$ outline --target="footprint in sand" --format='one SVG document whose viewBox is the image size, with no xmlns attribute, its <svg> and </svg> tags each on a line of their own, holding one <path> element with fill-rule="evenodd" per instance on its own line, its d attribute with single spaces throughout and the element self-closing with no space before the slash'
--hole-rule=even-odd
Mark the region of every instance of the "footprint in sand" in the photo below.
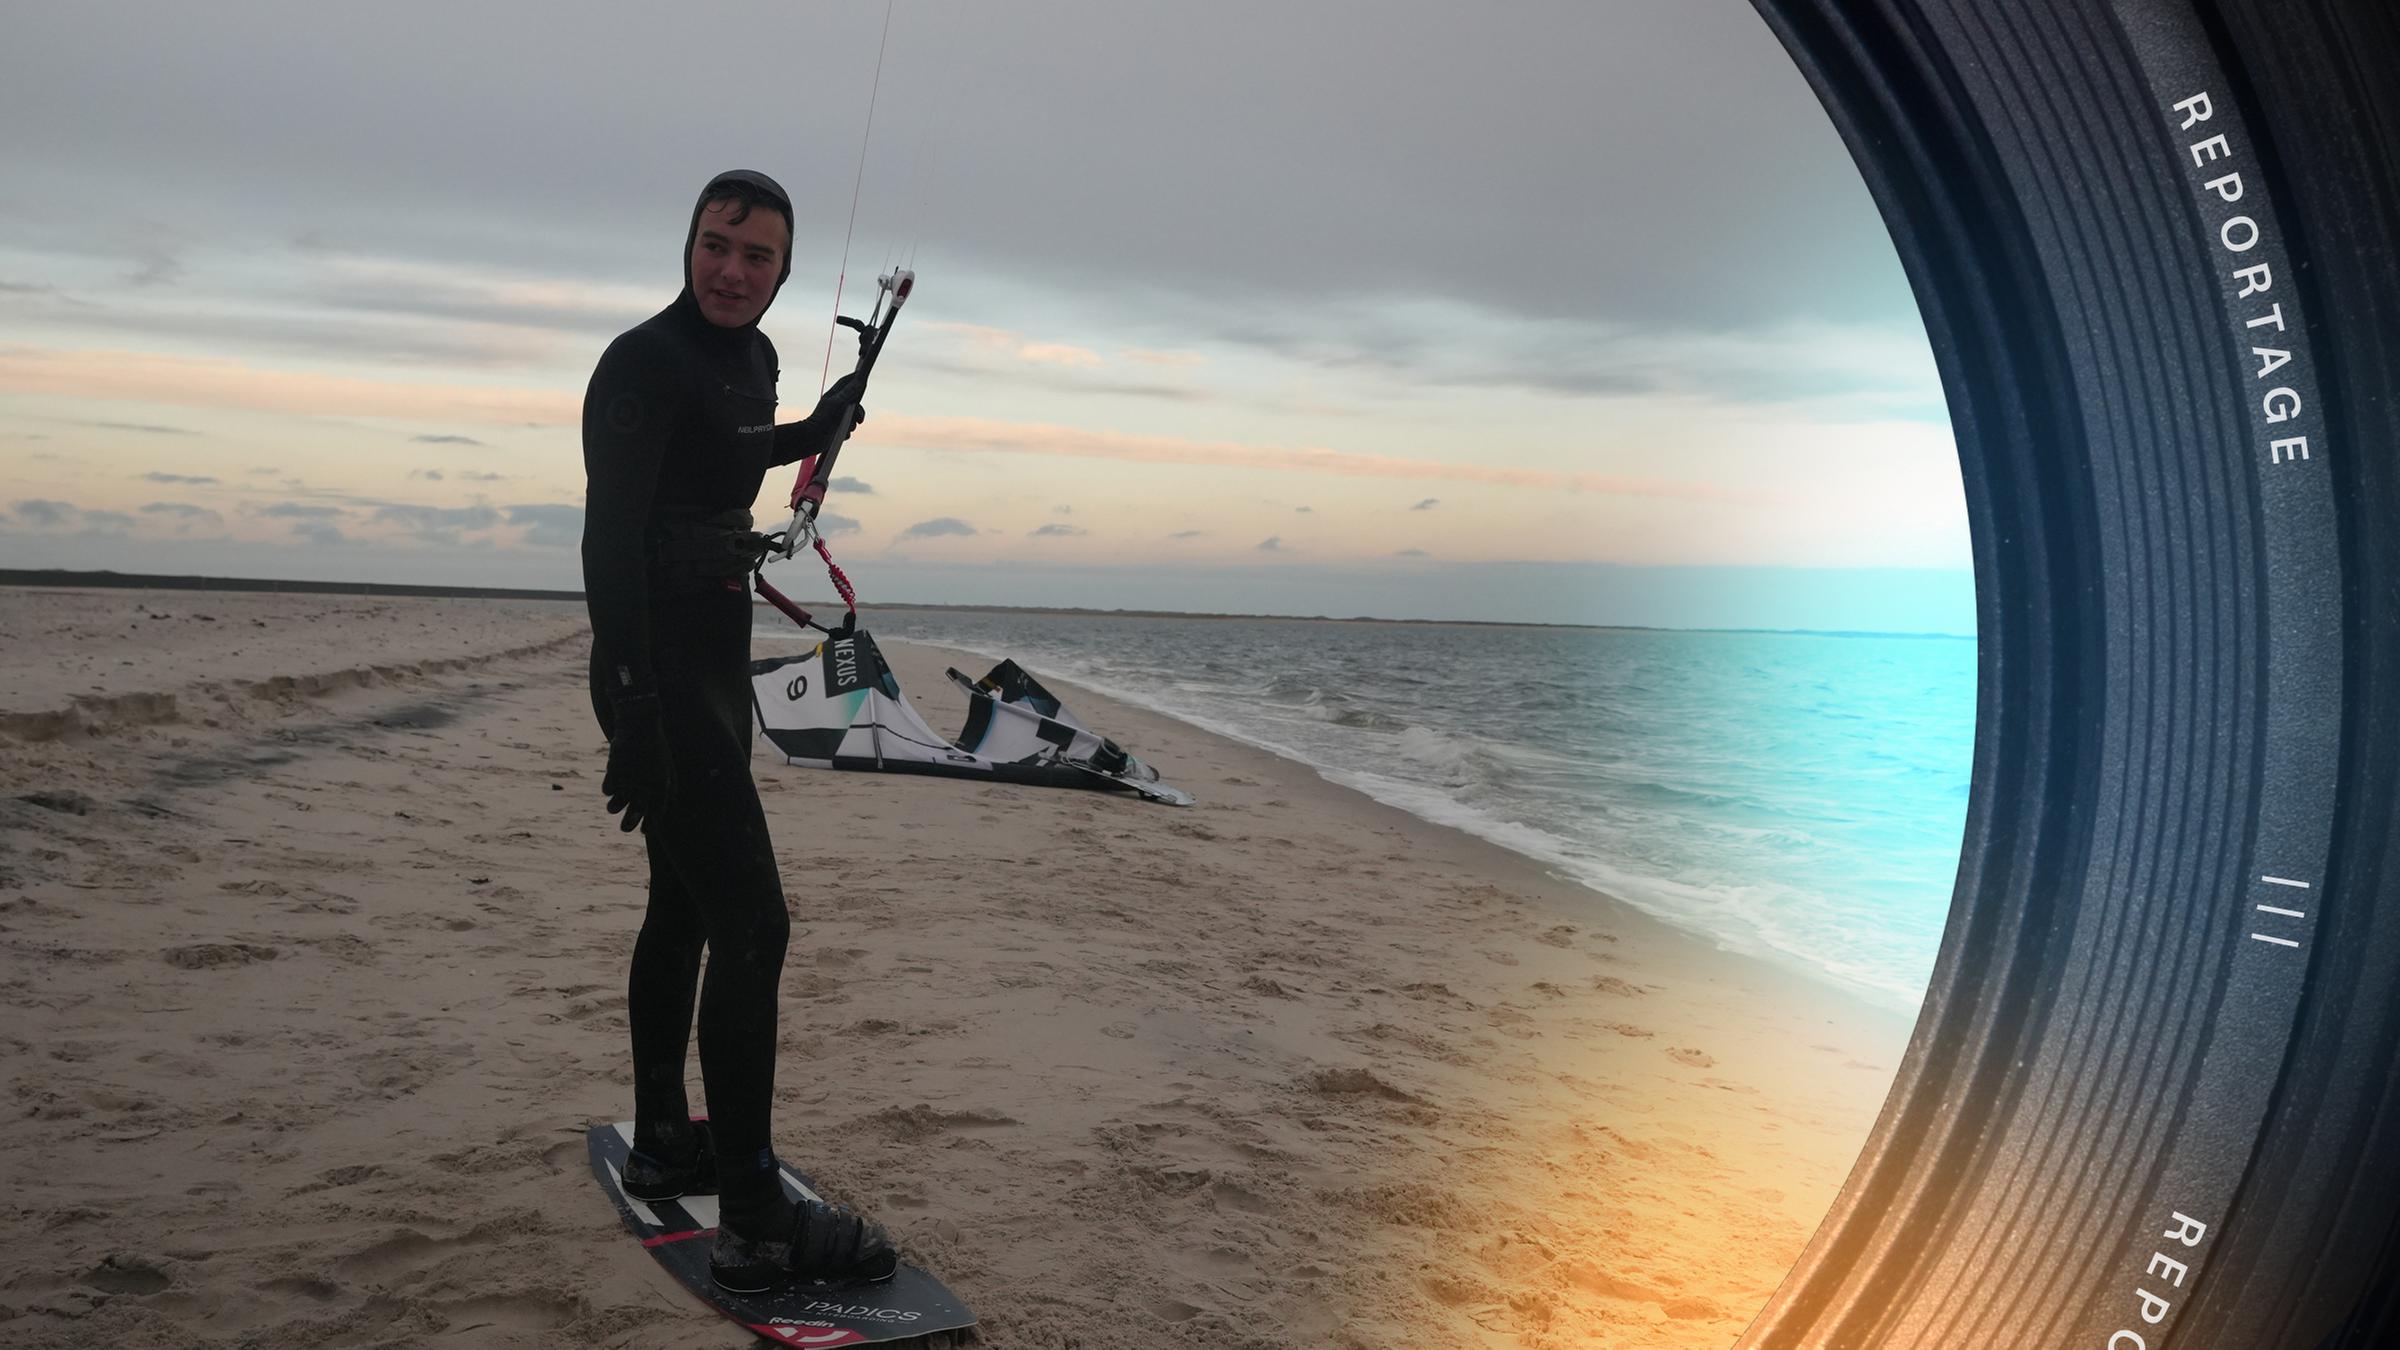
<svg viewBox="0 0 2400 1350">
<path fill-rule="evenodd" d="M 1175 1299 L 1163 1297 L 1154 1297 L 1147 1300 L 1147 1306 L 1152 1315 L 1169 1322 L 1180 1322 L 1189 1320 L 1203 1312 L 1202 1308 Z"/>
<path fill-rule="evenodd" d="M 329 937 L 303 937 L 299 940 L 347 966 L 371 966 L 374 961 L 374 944 L 363 937 L 355 937 L 347 932 L 337 932 Z"/>
<path fill-rule="evenodd" d="M 1170 1197 L 1190 1195 L 1209 1185 L 1215 1176 L 1210 1168 L 1193 1164 L 1177 1162 L 1162 1164 L 1127 1164 L 1125 1171 L 1145 1188 Z"/>
<path fill-rule="evenodd" d="M 1370 1070 L 1363 1068 L 1322 1069 L 1310 1075 L 1305 1084 L 1309 1091 L 1328 1096 L 1363 1096 L 1398 1102 L 1417 1103 L 1424 1100 L 1389 1083 Z"/>
<path fill-rule="evenodd" d="M 393 1236 L 373 1242 L 338 1259 L 337 1264 L 345 1271 L 372 1279 L 381 1280 L 420 1267 L 424 1258 L 439 1253 L 454 1240 L 435 1238 L 414 1230 L 403 1230 Z"/>
<path fill-rule="evenodd" d="M 952 1132 L 1013 1127 L 1022 1123 L 1000 1112 L 974 1109 L 946 1112 L 934 1109 L 928 1104 L 920 1103 L 909 1107 L 890 1107 L 859 1118 L 857 1124 L 875 1128 L 902 1142 L 917 1142 Z"/>
<path fill-rule="evenodd" d="M 111 1255 L 83 1276 L 83 1283 L 113 1294 L 140 1296 L 158 1293 L 172 1286 L 174 1282 L 170 1274 L 138 1257 Z"/>
<path fill-rule="evenodd" d="M 501 1332 L 548 1332 L 577 1317 L 582 1309 L 566 1296 L 545 1291 L 524 1291 L 447 1303 L 422 1304 L 433 1315 L 444 1319 L 444 1330 L 460 1334 L 490 1330 Z"/>
<path fill-rule="evenodd" d="M 613 994 L 595 998 L 581 999 L 571 1004 L 564 1015 L 571 1020 L 584 1021 L 597 1017 L 623 1012 L 629 1003 L 625 994 Z"/>
<path fill-rule="evenodd" d="M 1694 1048 L 1677 1047 L 1668 1049 L 1666 1053 L 1670 1058 L 1688 1066 L 1699 1068 L 1715 1067 L 1716 1062 L 1713 1057 L 1701 1050 Z"/>
<path fill-rule="evenodd" d="M 187 969 L 203 969 L 275 960 L 279 953 L 277 948 L 260 944 L 240 943 L 198 943 L 164 949 L 160 954 L 165 963 Z"/>
<path fill-rule="evenodd" d="M 813 971 L 804 971 L 786 975 L 785 987 L 790 996 L 834 1003 L 846 1002 L 848 998 L 847 982 L 843 979 Z"/>
</svg>

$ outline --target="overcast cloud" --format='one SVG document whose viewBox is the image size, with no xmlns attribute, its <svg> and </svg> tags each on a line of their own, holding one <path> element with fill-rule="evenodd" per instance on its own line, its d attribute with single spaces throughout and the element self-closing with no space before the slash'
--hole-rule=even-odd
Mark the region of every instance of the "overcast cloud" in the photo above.
<svg viewBox="0 0 2400 1350">
<path fill-rule="evenodd" d="M 876 272 L 905 258 L 926 278 L 869 402 L 874 410 L 834 494 L 888 502 L 873 526 L 827 511 L 856 568 L 906 540 L 918 558 L 994 538 L 1039 542 L 1047 577 L 1105 576 L 1172 539 L 1182 556 L 1386 561 L 1411 540 L 1389 522 L 1441 502 L 1442 558 L 1643 561 L 1621 514 L 1668 501 L 1698 511 L 1649 560 L 1686 555 L 1737 528 L 1756 478 L 1848 485 L 1774 458 L 1893 438 L 1785 435 L 1780 428 L 1917 423 L 1904 455 L 1946 454 L 1946 425 L 1910 294 L 1847 153 L 1766 27 L 1742 0 L 1554 0 L 1509 4 L 896 0 L 844 304 L 863 314 Z M 303 542 L 407 579 L 442 549 L 483 544 L 549 569 L 581 530 L 577 406 L 598 349 L 672 296 L 692 193 L 717 168 L 761 167 L 795 193 L 794 275 L 765 326 L 781 349 L 786 420 L 816 388 L 883 8 L 872 4 L 431 3 L 367 8 L 249 1 L 112 10 L 104 41 L 73 6 L 17 7 L 0 67 L 0 437 L 74 428 L 64 457 L 0 448 L 0 500 L 19 501 L 7 564 L 46 565 L 36 545 L 146 509 L 131 482 L 208 485 L 211 505 L 174 519 L 217 529 L 264 574 Z M 1963 566 L 1955 489 L 1936 488 L 1808 513 L 1835 543 L 1792 545 L 1795 564 Z M 1305 538 L 1261 540 L 1256 501 L 1311 501 Z M 324 486 L 226 487 L 255 456 Z M 1914 513 L 1945 524 L 1888 541 L 1858 522 Z M 1107 530 L 1040 525 L 1078 506 Z M 153 469 L 168 434 L 181 471 Z"/>
<path fill-rule="evenodd" d="M 1746 4 L 1661 0 L 1620 4 L 1227 3 L 1208 6 L 1024 0 L 1004 7 L 903 3 L 895 17 L 860 237 L 882 242 L 904 218 L 926 258 L 1091 293 L 1146 287 L 1292 310 L 1357 296 L 1437 296 L 1528 316 L 1713 327 L 1786 319 L 1877 320 L 1912 312 L 1854 173 L 1798 76 Z M 766 167 L 806 202 L 846 205 L 880 6 L 429 5 L 155 5 L 92 42 L 89 15 L 64 5 L 18 9 L 0 68 L 0 122 L 41 131 L 8 138 L 8 232 L 16 257 L 83 257 L 106 265 L 83 274 L 177 285 L 180 259 L 200 250 L 323 256 L 329 308 L 610 331 L 653 306 L 643 277 L 673 277 L 673 250 L 696 179 L 721 163 Z M 620 274 L 632 293 L 499 286 L 493 272 L 585 282 Z M 685 110 L 744 81 L 758 118 L 702 119 Z M 802 233 L 836 234 L 846 212 L 803 207 Z M 61 279 L 18 265 L 11 291 L 47 290 Z"/>
</svg>

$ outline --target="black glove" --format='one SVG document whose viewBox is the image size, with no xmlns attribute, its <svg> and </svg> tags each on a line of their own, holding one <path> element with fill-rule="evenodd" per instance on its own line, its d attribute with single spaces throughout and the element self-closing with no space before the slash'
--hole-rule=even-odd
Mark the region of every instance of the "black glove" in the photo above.
<svg viewBox="0 0 2400 1350">
<path fill-rule="evenodd" d="M 864 381 L 856 371 L 838 379 L 823 392 L 811 420 L 828 427 L 841 426 L 835 421 L 846 404 L 852 420 L 838 433 L 838 439 L 846 439 L 847 435 L 865 420 L 866 414 L 858 399 L 863 391 Z"/>
<path fill-rule="evenodd" d="M 609 743 L 609 758 L 602 785 L 610 815 L 622 812 L 621 831 L 647 830 L 648 820 L 674 796 L 677 783 L 656 693 L 623 695 L 613 701 L 614 730 Z"/>
</svg>

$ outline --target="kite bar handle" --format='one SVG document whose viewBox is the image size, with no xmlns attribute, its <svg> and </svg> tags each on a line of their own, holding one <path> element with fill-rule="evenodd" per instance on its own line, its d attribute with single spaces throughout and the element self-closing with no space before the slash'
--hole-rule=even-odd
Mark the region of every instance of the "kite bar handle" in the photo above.
<svg viewBox="0 0 2400 1350">
<path fill-rule="evenodd" d="M 821 631 L 829 631 L 814 622 L 810 613 L 791 600 L 765 579 L 762 573 L 752 573 L 756 591 L 786 616 L 801 626 L 815 628 Z"/>
</svg>

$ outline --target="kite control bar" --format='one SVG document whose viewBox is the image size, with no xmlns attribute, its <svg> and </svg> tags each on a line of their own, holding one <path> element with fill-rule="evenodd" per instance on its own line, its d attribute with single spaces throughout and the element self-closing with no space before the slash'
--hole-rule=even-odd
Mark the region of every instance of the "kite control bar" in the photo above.
<svg viewBox="0 0 2400 1350">
<path fill-rule="evenodd" d="M 772 556 L 791 558 L 801 545 L 815 539 L 815 522 L 841 448 L 850 430 L 848 419 L 837 417 L 825 433 L 826 445 L 802 460 L 791 498 L 792 519 L 783 532 L 769 537 L 776 548 Z M 853 373 L 852 400 L 863 400 L 866 384 L 899 311 L 913 289 L 914 271 L 899 267 L 879 278 L 877 302 L 866 321 L 837 314 L 836 323 L 858 331 L 859 354 Z"/>
<path fill-rule="evenodd" d="M 792 516 L 783 532 L 762 537 L 767 549 L 751 576 L 756 591 L 797 623 L 842 637 L 854 630 L 856 603 L 852 587 L 816 530 L 816 522 L 839 452 L 854 424 L 844 408 L 825 432 L 825 445 L 801 460 L 791 498 Z M 803 543 L 814 544 L 848 610 L 840 627 L 831 630 L 815 623 L 808 613 L 765 580 L 763 564 L 771 558 L 792 558 Z M 878 299 L 867 321 L 837 314 L 836 323 L 858 331 L 859 355 L 853 372 L 852 407 L 863 398 L 867 382 L 899 311 L 913 289 L 914 271 L 899 267 L 878 279 Z"/>
</svg>

